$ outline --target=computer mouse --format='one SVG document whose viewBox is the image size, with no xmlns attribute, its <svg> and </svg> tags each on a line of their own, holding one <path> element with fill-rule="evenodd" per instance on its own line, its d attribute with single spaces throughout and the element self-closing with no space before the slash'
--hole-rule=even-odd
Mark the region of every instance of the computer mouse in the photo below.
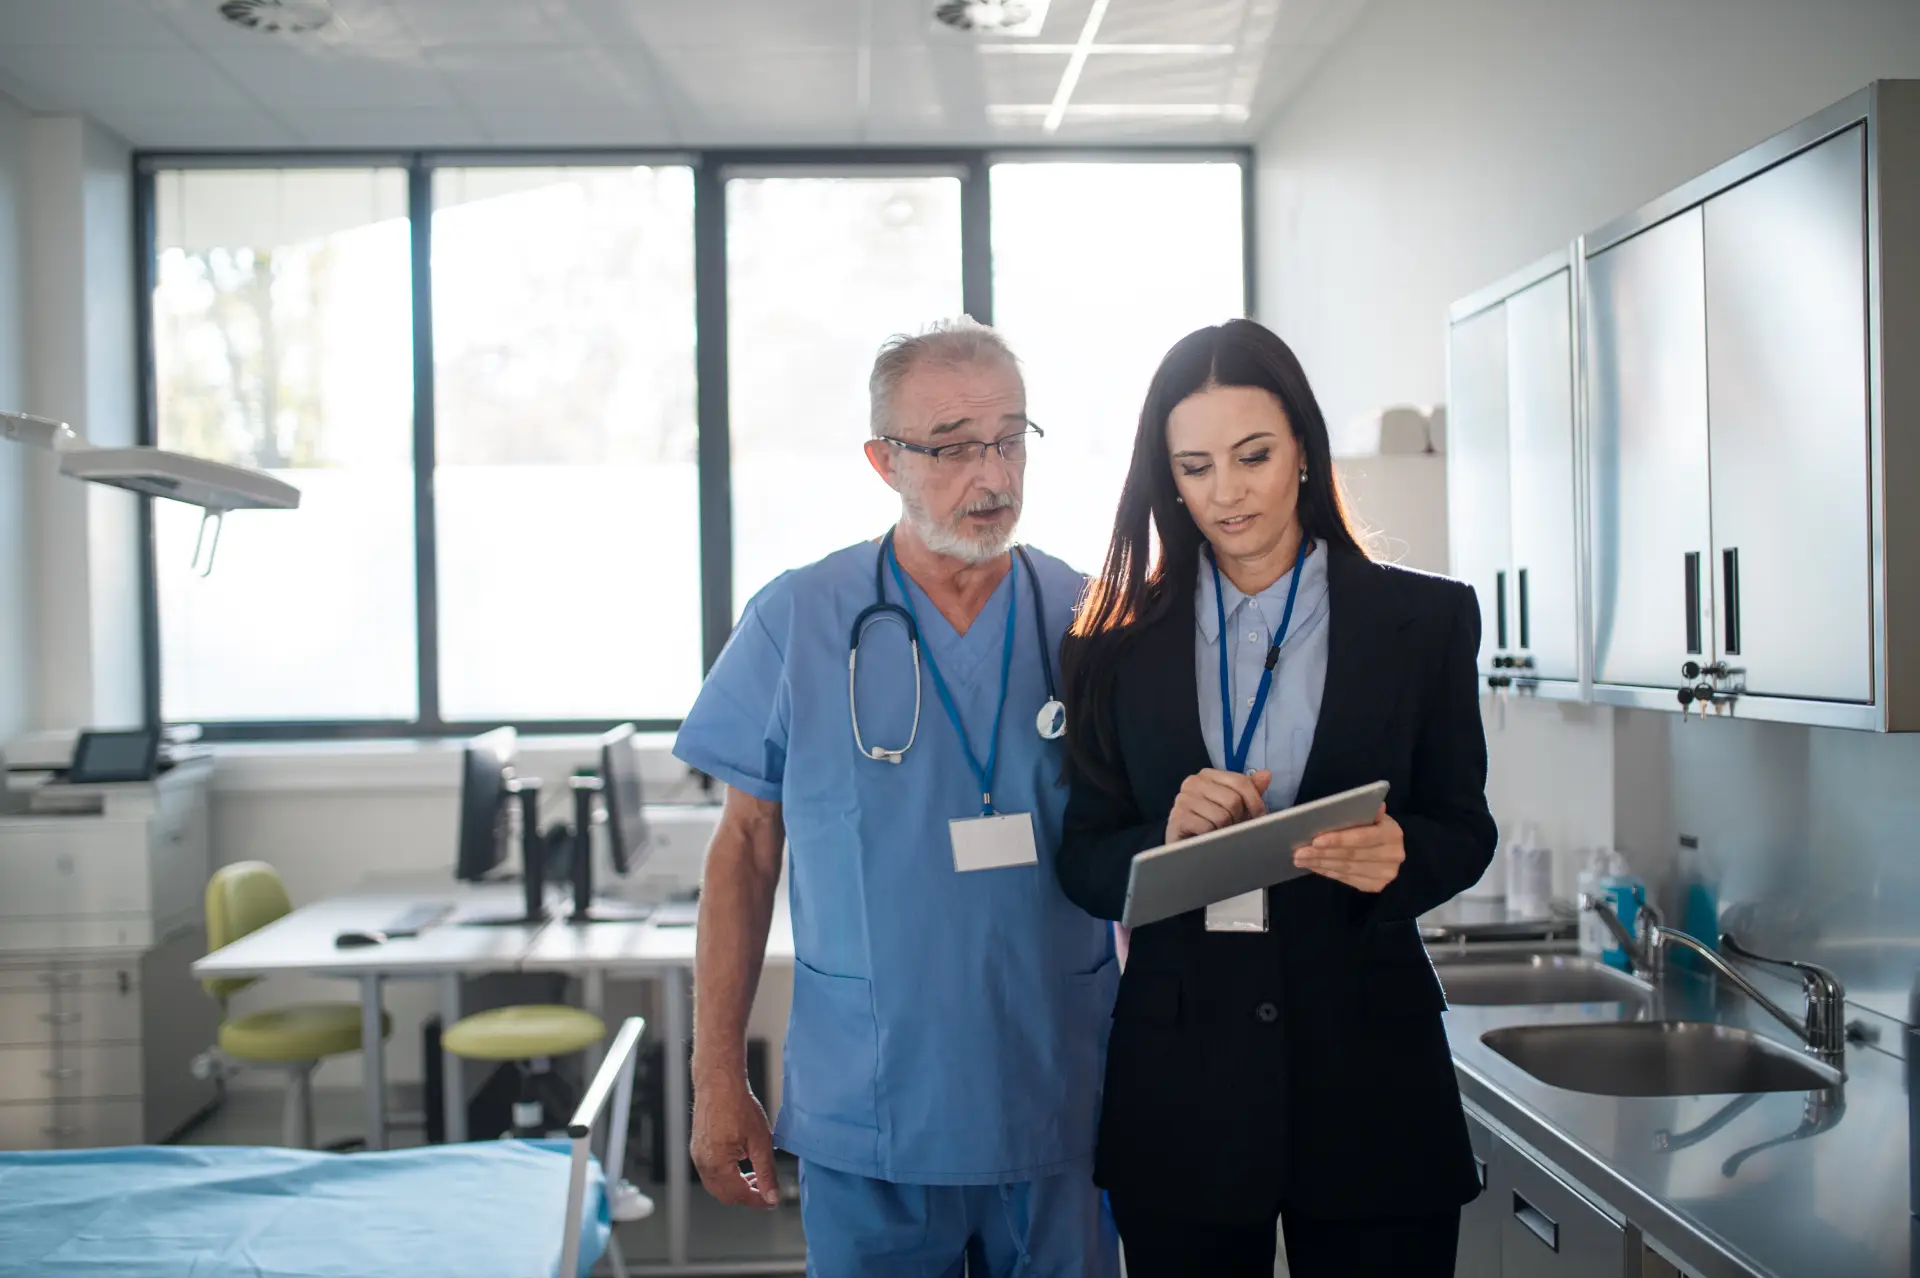
<svg viewBox="0 0 1920 1278">
<path fill-rule="evenodd" d="M 336 934 L 335 943 L 337 948 L 357 948 L 381 944 L 387 940 L 386 934 L 376 931 L 358 931 L 350 930 Z"/>
</svg>

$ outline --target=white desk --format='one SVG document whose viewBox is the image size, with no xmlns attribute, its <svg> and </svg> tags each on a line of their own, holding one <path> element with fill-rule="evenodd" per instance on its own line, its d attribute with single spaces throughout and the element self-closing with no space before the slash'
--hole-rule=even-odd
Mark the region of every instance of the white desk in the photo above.
<svg viewBox="0 0 1920 1278">
<path fill-rule="evenodd" d="M 522 901 L 519 885 L 461 885 L 444 878 L 407 877 L 375 879 L 345 895 L 305 906 L 194 963 L 195 978 L 264 976 L 284 973 L 356 979 L 360 985 L 368 1150 L 385 1149 L 387 1128 L 382 1020 L 382 983 L 387 979 L 439 979 L 445 1026 L 459 1018 L 460 981 L 467 976 L 515 969 L 546 924 L 462 926 L 456 922 L 461 913 L 511 912 Z M 344 930 L 376 930 L 395 921 L 415 902 L 452 900 L 457 908 L 453 918 L 418 935 L 355 948 L 338 948 L 335 938 Z M 454 1099 L 465 1093 L 460 1059 L 442 1052 L 449 1140 L 465 1138 L 465 1108 Z"/>
<path fill-rule="evenodd" d="M 604 1017 L 606 980 L 610 975 L 659 979 L 663 985 L 664 1146 L 667 1152 L 665 1214 L 668 1227 L 668 1264 L 629 1267 L 636 1274 L 746 1274 L 790 1271 L 787 1267 L 753 1263 L 692 1263 L 689 1258 L 690 1179 L 687 1170 L 691 1100 L 683 1067 L 690 1031 L 690 992 L 696 949 L 696 928 L 622 921 L 462 927 L 461 914 L 512 911 L 522 901 L 518 885 L 457 886 L 443 878 L 395 877 L 373 879 L 352 892 L 305 907 L 196 962 L 195 977 L 251 977 L 290 973 L 357 979 L 361 993 L 368 1149 L 384 1149 L 386 1126 L 384 1058 L 380 1028 L 384 979 L 440 979 L 444 1025 L 460 1018 L 460 981 L 469 976 L 505 971 L 579 973 L 587 1009 Z M 334 942 L 341 931 L 378 929 L 421 900 L 453 900 L 457 913 L 419 936 L 345 950 Z M 448 1140 L 463 1140 L 467 1133 L 462 1062 L 442 1049 L 443 1101 Z M 765 962 L 772 967 L 792 967 L 796 955 L 784 883 L 776 897 Z"/>
</svg>

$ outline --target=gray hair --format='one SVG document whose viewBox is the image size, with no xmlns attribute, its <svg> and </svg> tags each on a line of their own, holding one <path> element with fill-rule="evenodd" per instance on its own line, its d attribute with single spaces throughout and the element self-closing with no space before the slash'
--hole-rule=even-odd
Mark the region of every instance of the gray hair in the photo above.
<svg viewBox="0 0 1920 1278">
<path fill-rule="evenodd" d="M 1004 362 L 1018 370 L 1019 361 L 1002 335 L 993 328 L 965 316 L 938 321 L 915 334 L 898 334 L 885 341 L 878 352 L 869 379 L 871 433 L 875 438 L 886 434 L 890 428 L 894 402 L 908 374 L 924 362 L 951 365 Z"/>
</svg>

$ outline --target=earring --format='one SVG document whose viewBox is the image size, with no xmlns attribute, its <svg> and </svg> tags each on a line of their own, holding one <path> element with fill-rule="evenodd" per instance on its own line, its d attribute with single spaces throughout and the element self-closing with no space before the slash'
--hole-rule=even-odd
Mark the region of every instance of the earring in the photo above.
<svg viewBox="0 0 1920 1278">
<path fill-rule="evenodd" d="M 1185 504 L 1184 497 L 1176 496 L 1176 503 L 1184 505 Z"/>
<path fill-rule="evenodd" d="M 1303 464 L 1299 473 L 1299 482 L 1303 485 L 1308 482 L 1308 472 L 1307 467 Z"/>
</svg>

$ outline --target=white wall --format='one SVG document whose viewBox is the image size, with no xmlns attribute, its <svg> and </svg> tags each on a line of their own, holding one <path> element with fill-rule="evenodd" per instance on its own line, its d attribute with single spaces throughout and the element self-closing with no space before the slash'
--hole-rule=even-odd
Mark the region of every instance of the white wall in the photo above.
<svg viewBox="0 0 1920 1278">
<path fill-rule="evenodd" d="M 34 629 L 31 619 L 32 546 L 27 453 L 19 446 L 0 445 L 0 742 L 29 725 L 34 716 Z M 25 207 L 28 199 L 28 116 L 8 99 L 0 95 L 0 408 L 21 408 L 26 402 L 27 339 Z"/>
<path fill-rule="evenodd" d="M 1433 0 L 1372 0 L 1355 25 L 1257 144 L 1259 317 L 1295 345 L 1331 423 L 1338 427 L 1392 404 L 1445 402 L 1444 330 L 1448 305 L 1880 77 L 1920 76 L 1920 4 L 1909 0 Z M 1615 758 L 1632 747 L 1626 736 L 1615 751 L 1613 714 L 1603 709 L 1489 700 L 1490 800 L 1506 834 L 1533 819 L 1556 844 L 1671 840 L 1661 830 L 1614 829 Z M 1367 512 L 1392 532 L 1393 517 Z"/>
</svg>

